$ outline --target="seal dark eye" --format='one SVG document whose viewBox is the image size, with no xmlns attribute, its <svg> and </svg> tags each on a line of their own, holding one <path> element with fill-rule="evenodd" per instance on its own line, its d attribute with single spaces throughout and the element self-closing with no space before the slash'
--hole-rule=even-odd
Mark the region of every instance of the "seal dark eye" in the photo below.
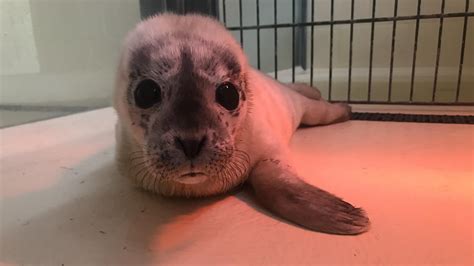
<svg viewBox="0 0 474 266">
<path fill-rule="evenodd" d="M 218 103 L 229 111 L 234 110 L 238 107 L 239 101 L 239 93 L 235 86 L 231 83 L 226 82 L 218 86 L 216 90 L 216 100 Z"/>
<path fill-rule="evenodd" d="M 140 108 L 145 109 L 152 107 L 152 106 L 161 101 L 161 90 L 158 84 L 152 80 L 148 79 L 145 79 L 139 83 L 134 92 L 134 96 L 136 105 Z"/>
</svg>

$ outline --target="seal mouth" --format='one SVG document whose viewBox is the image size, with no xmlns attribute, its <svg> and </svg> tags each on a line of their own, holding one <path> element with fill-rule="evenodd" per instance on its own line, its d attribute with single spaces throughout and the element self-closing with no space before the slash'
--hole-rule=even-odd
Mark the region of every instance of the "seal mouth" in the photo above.
<svg viewBox="0 0 474 266">
<path fill-rule="evenodd" d="M 207 180 L 208 178 L 209 177 L 202 172 L 188 172 L 176 178 L 175 180 L 180 183 L 185 184 L 196 184 L 201 183 Z"/>
</svg>

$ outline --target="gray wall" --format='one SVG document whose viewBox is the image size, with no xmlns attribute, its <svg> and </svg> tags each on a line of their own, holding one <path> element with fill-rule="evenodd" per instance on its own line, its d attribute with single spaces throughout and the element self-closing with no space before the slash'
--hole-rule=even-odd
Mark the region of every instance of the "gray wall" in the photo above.
<svg viewBox="0 0 474 266">
<path fill-rule="evenodd" d="M 113 86 L 114 77 L 120 45 L 125 35 L 139 20 L 139 9 L 138 0 L 29 0 L 7 0 L 0 2 L 0 14 L 2 21 L 0 40 L 2 57 L 0 71 L 1 77 L 0 104 L 83 106 L 98 106 L 109 104 Z"/>
</svg>

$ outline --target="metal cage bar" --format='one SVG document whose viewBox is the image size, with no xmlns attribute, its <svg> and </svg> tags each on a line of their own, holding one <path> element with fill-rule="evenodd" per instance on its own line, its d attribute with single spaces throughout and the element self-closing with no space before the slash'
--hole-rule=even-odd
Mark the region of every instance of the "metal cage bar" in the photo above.
<svg viewBox="0 0 474 266">
<path fill-rule="evenodd" d="M 465 7 L 465 14 L 464 18 L 463 31 L 461 45 L 460 61 L 459 65 L 458 76 L 456 91 L 456 95 L 455 102 L 458 103 L 459 101 L 460 88 L 463 69 L 464 57 L 465 48 L 466 36 L 468 21 L 469 0 L 466 0 Z"/>
<path fill-rule="evenodd" d="M 410 91 L 409 102 L 413 101 L 414 88 L 414 84 L 416 67 L 416 61 L 418 45 L 419 30 L 420 20 L 419 18 L 421 10 L 421 0 L 418 0 L 417 7 L 417 13 L 415 33 L 414 45 L 413 52 L 412 67 L 411 76 L 410 87 Z"/>
<path fill-rule="evenodd" d="M 243 28 L 243 17 L 242 4 L 242 0 L 239 0 L 239 17 L 240 33 L 240 39 L 241 47 L 244 47 L 244 42 L 243 31 L 242 26 Z"/>
<path fill-rule="evenodd" d="M 257 29 L 257 67 L 260 71 L 261 67 L 261 63 L 260 46 L 260 29 Z M 256 0 L 256 21 L 258 27 L 260 24 L 260 0 Z"/>
<path fill-rule="evenodd" d="M 376 0 L 372 0 L 372 11 L 371 30 L 370 47 L 369 64 L 369 68 L 368 87 L 367 98 L 369 102 L 371 99 L 372 77 L 373 61 L 373 55 L 375 27 L 375 18 L 376 4 Z"/>
<path fill-rule="evenodd" d="M 226 0 L 221 0 L 223 1 L 222 6 L 223 4 L 223 22 L 225 26 L 227 26 L 227 22 L 226 11 Z"/>
<path fill-rule="evenodd" d="M 318 26 L 339 25 L 348 24 L 352 23 L 357 24 L 362 23 L 391 22 L 395 20 L 397 21 L 416 20 L 417 18 L 421 20 L 429 19 L 450 18 L 464 18 L 465 16 L 470 17 L 474 17 L 474 12 L 453 12 L 455 13 L 435 14 L 430 14 L 415 16 L 382 17 L 366 18 L 361 18 L 352 20 L 350 19 L 335 20 L 307 22 L 302 22 L 293 24 L 291 23 L 284 23 L 268 24 L 256 26 L 256 25 L 251 26 L 235 27 L 228 27 L 230 31 L 243 29 L 244 30 L 265 29 L 286 28 L 290 28 L 294 26 L 302 27 L 311 25 Z"/>
<path fill-rule="evenodd" d="M 313 70 L 314 62 L 314 25 L 311 25 L 311 39 L 310 58 L 310 84 L 311 86 L 315 85 L 313 84 L 314 76 L 313 78 L 314 72 L 314 68 Z M 315 8 L 314 4 L 314 0 L 311 0 L 311 21 L 314 21 L 314 12 Z"/>
<path fill-rule="evenodd" d="M 333 49 L 334 27 L 334 23 L 330 23 L 330 42 L 329 61 L 329 79 L 328 96 L 328 100 L 331 101 L 332 99 L 332 89 L 333 61 Z M 331 1 L 330 17 L 330 21 L 333 22 L 334 20 L 334 1 Z"/>
<path fill-rule="evenodd" d="M 295 33 L 295 26 L 293 26 L 292 29 L 292 82 L 295 82 L 295 48 L 296 44 Z M 296 16 L 295 14 L 296 10 L 295 5 L 295 0 L 292 0 L 292 21 L 293 25 L 296 23 L 295 18 L 296 20 Z"/>
<path fill-rule="evenodd" d="M 435 68 L 434 81 L 431 101 L 434 102 L 435 100 L 437 89 L 439 66 L 441 50 L 442 41 L 443 25 L 444 19 L 443 15 L 445 10 L 445 0 L 442 0 L 441 7 L 441 14 L 439 26 L 438 39 L 437 48 L 436 63 Z"/>
<path fill-rule="evenodd" d="M 391 48 L 390 63 L 389 77 L 388 96 L 388 100 L 390 103 L 392 96 L 393 74 L 394 56 L 395 51 L 396 31 L 397 21 L 395 20 L 393 21 L 392 34 Z M 398 0 L 394 0 L 394 17 L 397 17 L 398 11 Z"/>
<path fill-rule="evenodd" d="M 349 54 L 349 63 L 348 82 L 347 101 L 350 101 L 351 99 L 352 78 L 352 69 L 353 49 L 353 37 L 354 27 L 354 23 L 350 23 L 350 35 Z M 351 0 L 351 21 L 354 20 L 354 0 Z"/>
<path fill-rule="evenodd" d="M 277 27 L 274 27 L 274 70 L 275 68 L 274 72 L 275 78 L 278 79 L 278 43 L 277 45 L 278 39 L 278 31 Z M 277 24 L 277 0 L 274 0 L 274 22 L 276 26 Z"/>
</svg>

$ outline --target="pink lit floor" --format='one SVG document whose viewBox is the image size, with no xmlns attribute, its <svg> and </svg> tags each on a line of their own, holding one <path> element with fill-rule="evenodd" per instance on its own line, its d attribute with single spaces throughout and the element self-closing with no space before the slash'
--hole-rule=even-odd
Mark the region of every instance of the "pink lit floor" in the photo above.
<svg viewBox="0 0 474 266">
<path fill-rule="evenodd" d="M 166 200 L 133 188 L 126 178 L 120 177 L 114 167 L 114 126 L 115 116 L 111 108 L 1 130 L 0 166 L 1 176 L 0 262 L 13 265 L 29 263 L 56 264 L 165 264 L 217 265 L 232 264 L 250 265 L 339 264 L 418 264 L 474 265 L 473 245 L 474 231 L 474 169 L 474 127 L 466 125 L 427 124 L 353 121 L 335 125 L 301 130 L 296 134 L 291 144 L 298 171 L 308 182 L 330 191 L 367 210 L 372 222 L 372 228 L 368 233 L 358 236 L 335 236 L 309 231 L 275 218 L 254 204 L 248 188 L 231 196 L 199 200 Z"/>
</svg>

